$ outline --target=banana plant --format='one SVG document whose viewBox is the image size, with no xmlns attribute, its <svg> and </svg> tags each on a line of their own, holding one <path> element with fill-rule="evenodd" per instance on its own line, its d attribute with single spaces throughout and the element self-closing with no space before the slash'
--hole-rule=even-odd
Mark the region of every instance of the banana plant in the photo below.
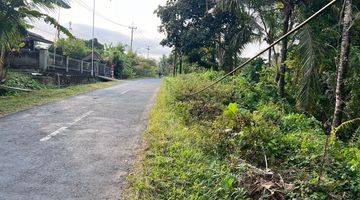
<svg viewBox="0 0 360 200">
<path fill-rule="evenodd" d="M 20 43 L 21 39 L 25 34 L 27 29 L 32 27 L 27 21 L 34 20 L 42 20 L 47 23 L 52 25 L 67 35 L 71 37 L 71 33 L 64 27 L 59 24 L 56 19 L 47 14 L 42 11 L 43 10 L 51 11 L 58 7 L 65 8 L 70 8 L 70 3 L 66 0 L 1 0 L 0 3 L 0 83 L 2 83 L 6 80 L 5 77 L 6 72 L 5 68 L 5 64 L 6 52 L 10 51 Z"/>
</svg>

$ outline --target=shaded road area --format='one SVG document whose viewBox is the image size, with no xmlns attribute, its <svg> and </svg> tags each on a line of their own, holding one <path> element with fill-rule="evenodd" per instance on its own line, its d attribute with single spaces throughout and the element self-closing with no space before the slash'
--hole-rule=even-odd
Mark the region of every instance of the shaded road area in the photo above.
<svg viewBox="0 0 360 200">
<path fill-rule="evenodd" d="M 29 110 L 8 116 L 0 119 L 0 200 L 8 200 L 37 199 L 41 200 L 58 199 L 120 199 L 121 191 L 125 184 L 125 179 L 131 169 L 133 161 L 136 157 L 136 150 L 140 144 L 141 135 L 146 127 L 148 113 L 154 100 L 155 95 L 160 83 L 160 79 L 148 79 L 144 80 L 128 81 L 112 87 L 77 96 L 54 103 L 33 108 Z"/>
</svg>

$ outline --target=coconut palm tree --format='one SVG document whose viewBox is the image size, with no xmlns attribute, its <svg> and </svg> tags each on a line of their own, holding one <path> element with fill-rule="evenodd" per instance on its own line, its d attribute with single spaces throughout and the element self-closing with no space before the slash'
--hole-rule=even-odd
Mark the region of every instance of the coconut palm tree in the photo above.
<svg viewBox="0 0 360 200">
<path fill-rule="evenodd" d="M 32 26 L 28 22 L 29 20 L 36 19 L 42 20 L 48 23 L 53 25 L 58 28 L 67 35 L 71 36 L 67 29 L 59 25 L 59 24 L 55 19 L 48 15 L 42 12 L 41 9 L 46 10 L 52 10 L 57 7 L 70 8 L 68 0 L 1 0 L 0 3 L 0 83 L 5 82 L 5 64 L 6 52 L 18 45 L 21 40 L 22 36 L 26 33 L 26 29 Z"/>
<path fill-rule="evenodd" d="M 345 80 L 347 69 L 349 64 L 350 44 L 350 30 L 352 22 L 353 15 L 352 6 L 352 0 L 345 0 L 344 5 L 345 5 L 343 21 L 343 29 L 342 34 L 341 49 L 339 59 L 339 63 L 337 69 L 337 77 L 336 94 L 336 98 L 335 109 L 333 119 L 332 128 L 333 132 L 337 127 L 341 125 L 342 120 L 343 110 L 345 106 L 344 96 L 345 84 Z"/>
</svg>

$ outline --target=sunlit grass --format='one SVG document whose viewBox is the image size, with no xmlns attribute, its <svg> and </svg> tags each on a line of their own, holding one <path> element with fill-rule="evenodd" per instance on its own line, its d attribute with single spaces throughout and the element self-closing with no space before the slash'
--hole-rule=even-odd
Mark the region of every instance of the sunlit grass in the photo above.
<svg viewBox="0 0 360 200">
<path fill-rule="evenodd" d="M 147 148 L 141 153 L 141 158 L 137 165 L 133 174 L 129 177 L 130 187 L 126 193 L 126 199 L 227 199 L 232 198 L 241 199 L 245 199 L 245 191 L 235 185 L 235 177 L 231 171 L 226 161 L 213 154 L 209 154 L 204 147 L 212 145 L 209 137 L 200 131 L 201 127 L 194 126 L 188 127 L 179 113 L 175 111 L 176 107 L 171 100 L 172 97 L 168 89 L 165 81 L 156 103 L 151 113 L 148 130 L 145 134 L 144 139 Z"/>
</svg>

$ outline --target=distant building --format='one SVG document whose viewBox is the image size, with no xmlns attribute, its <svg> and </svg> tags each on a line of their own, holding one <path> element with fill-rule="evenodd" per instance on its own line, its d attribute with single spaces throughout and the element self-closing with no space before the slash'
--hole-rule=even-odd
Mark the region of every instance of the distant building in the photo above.
<svg viewBox="0 0 360 200">
<path fill-rule="evenodd" d="M 48 46 L 52 44 L 53 44 L 53 42 L 46 39 L 40 35 L 37 34 L 32 32 L 28 31 L 26 35 L 26 36 L 23 41 L 25 44 L 26 45 L 22 48 L 25 50 L 35 51 L 37 46 Z"/>
<path fill-rule="evenodd" d="M 87 62 L 91 62 L 92 60 L 92 53 L 90 53 L 90 54 L 83 58 L 82 60 Z M 94 53 L 94 61 L 96 61 L 100 62 L 101 60 L 101 58 L 99 54 L 95 52 Z"/>
</svg>

